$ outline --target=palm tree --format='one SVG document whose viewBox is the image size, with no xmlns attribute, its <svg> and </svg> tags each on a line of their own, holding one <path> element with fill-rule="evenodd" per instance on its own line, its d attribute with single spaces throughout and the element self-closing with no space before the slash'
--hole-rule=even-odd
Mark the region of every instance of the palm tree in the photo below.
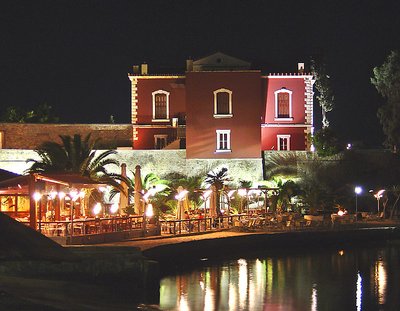
<svg viewBox="0 0 400 311">
<path fill-rule="evenodd" d="M 190 203 L 195 209 L 201 205 L 202 201 L 201 192 L 197 190 L 201 189 L 201 186 L 204 178 L 200 175 L 192 176 L 186 176 L 178 173 L 174 173 L 166 176 L 166 178 L 170 180 L 170 186 L 172 191 L 171 194 L 176 193 L 179 186 L 181 186 L 188 191 L 188 198 Z M 174 197 L 171 195 L 170 200 L 176 201 Z"/>
<path fill-rule="evenodd" d="M 170 194 L 170 190 L 169 183 L 167 180 L 162 179 L 153 173 L 147 173 L 141 180 L 142 184 L 142 188 L 146 191 L 150 190 L 152 188 L 156 188 L 157 192 L 155 194 L 151 199 L 152 203 L 153 203 L 153 207 L 159 208 L 162 204 L 165 198 Z M 127 177 L 124 179 L 128 187 L 128 207 L 134 199 L 135 187 L 135 173 L 131 171 L 133 178 Z M 109 200 L 113 200 L 114 196 L 121 192 L 119 188 L 115 188 L 110 191 Z"/>
<path fill-rule="evenodd" d="M 106 166 L 115 165 L 119 167 L 119 162 L 109 156 L 116 154 L 116 150 L 108 150 L 96 155 L 95 146 L 98 140 L 90 140 L 90 133 L 82 140 L 81 135 L 76 134 L 72 137 L 68 135 L 60 135 L 62 144 L 54 142 L 45 142 L 34 151 L 39 155 L 40 160 L 32 159 L 28 159 L 27 162 L 32 162 L 31 167 L 24 172 L 27 173 L 72 173 L 81 175 L 87 177 L 96 182 L 108 184 L 118 189 L 123 190 L 119 182 L 125 180 L 123 176 L 107 171 Z"/>
<path fill-rule="evenodd" d="M 229 178 L 227 171 L 229 170 L 225 167 L 222 167 L 221 169 L 215 172 L 213 170 L 208 173 L 206 179 L 205 178 L 205 183 L 212 186 L 215 186 L 216 190 L 216 206 L 217 214 L 219 215 L 221 214 L 220 205 L 220 193 L 223 188 L 224 185 L 231 181 L 230 176 Z"/>
</svg>

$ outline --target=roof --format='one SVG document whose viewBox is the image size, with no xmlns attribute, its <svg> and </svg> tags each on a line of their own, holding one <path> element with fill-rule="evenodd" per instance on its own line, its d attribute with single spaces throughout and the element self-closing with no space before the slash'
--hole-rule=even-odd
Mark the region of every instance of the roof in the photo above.
<svg viewBox="0 0 400 311">
<path fill-rule="evenodd" d="M 12 178 L 19 176 L 21 175 L 5 170 L 1 169 L 0 170 L 0 181 L 6 180 Z"/>
<path fill-rule="evenodd" d="M 236 70 L 249 70 L 251 66 L 251 63 L 225 54 L 220 52 L 218 52 L 203 58 L 197 60 L 193 62 L 193 71 L 215 71 Z"/>
<path fill-rule="evenodd" d="M 36 181 L 41 181 L 56 184 L 60 184 L 69 187 L 92 188 L 99 186 L 104 184 L 93 180 L 88 177 L 77 174 L 68 174 L 64 173 L 52 174 L 41 174 L 35 173 L 33 175 Z M 18 194 L 27 193 L 28 189 L 29 181 L 32 175 L 20 175 L 6 180 L 0 181 L 0 193 L 9 193 Z"/>
</svg>

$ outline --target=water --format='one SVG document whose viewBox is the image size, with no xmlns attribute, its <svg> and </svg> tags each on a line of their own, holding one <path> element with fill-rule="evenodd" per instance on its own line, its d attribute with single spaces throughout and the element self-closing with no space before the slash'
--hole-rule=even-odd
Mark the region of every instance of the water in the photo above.
<svg viewBox="0 0 400 311">
<path fill-rule="evenodd" d="M 256 311 L 261 310 L 313 310 L 400 310 L 400 243 L 396 241 L 381 246 L 337 248 L 326 250 L 315 250 L 297 251 L 290 254 L 286 252 L 252 255 L 232 260 L 213 262 L 203 261 L 200 266 L 164 277 L 160 284 L 160 310 L 199 311 L 227 310 L 231 311 L 246 310 Z"/>
</svg>

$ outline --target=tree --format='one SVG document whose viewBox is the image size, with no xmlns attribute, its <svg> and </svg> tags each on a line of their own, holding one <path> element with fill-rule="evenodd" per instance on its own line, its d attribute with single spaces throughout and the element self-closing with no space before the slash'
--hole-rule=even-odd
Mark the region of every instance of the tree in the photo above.
<svg viewBox="0 0 400 311">
<path fill-rule="evenodd" d="M 326 127 L 316 132 L 312 138 L 312 141 L 318 155 L 319 156 L 324 157 L 331 156 L 337 154 L 340 150 L 337 137 L 331 127 Z"/>
<path fill-rule="evenodd" d="M 202 201 L 201 191 L 197 191 L 202 188 L 201 187 L 204 177 L 200 175 L 192 176 L 187 176 L 177 173 L 173 173 L 166 176 L 166 179 L 170 180 L 170 186 L 173 190 L 171 193 L 170 200 L 176 201 L 175 197 L 174 197 L 176 193 L 179 186 L 181 186 L 188 191 L 188 198 L 191 205 L 195 208 L 201 205 Z"/>
<path fill-rule="evenodd" d="M 383 96 L 386 101 L 384 105 L 379 108 L 377 114 L 383 129 L 383 131 L 386 137 L 385 145 L 391 148 L 396 153 L 400 142 L 400 51 L 392 51 L 381 66 L 373 68 L 373 77 L 371 78 L 371 82 L 376 88 L 379 94 Z"/>
<path fill-rule="evenodd" d="M 116 150 L 108 150 L 97 154 L 94 150 L 97 140 L 90 140 L 90 133 L 82 140 L 80 135 L 76 134 L 72 137 L 67 135 L 61 135 L 62 144 L 50 141 L 42 143 L 35 151 L 39 156 L 40 160 L 28 159 L 27 162 L 32 162 L 31 167 L 25 172 L 30 173 L 73 173 L 88 177 L 92 180 L 110 185 L 121 190 L 122 188 L 119 181 L 126 180 L 119 174 L 111 173 L 105 168 L 111 165 L 115 165 L 119 167 L 119 162 L 109 156 L 116 154 Z"/>
<path fill-rule="evenodd" d="M 155 188 L 157 192 L 151 197 L 149 199 L 155 208 L 158 210 L 164 202 L 166 197 L 171 193 L 168 181 L 160 178 L 154 173 L 148 173 L 141 179 L 142 185 L 142 189 L 146 192 L 150 190 L 151 188 Z M 133 178 L 127 177 L 124 179 L 128 187 L 128 206 L 130 206 L 134 199 L 135 187 L 135 173 L 131 171 Z M 115 188 L 110 191 L 109 196 L 109 200 L 112 200 L 115 196 L 121 192 L 121 189 Z M 127 213 L 129 214 L 131 207 L 128 207 Z"/>
<path fill-rule="evenodd" d="M 321 62 L 318 62 L 312 58 L 311 63 L 311 71 L 315 79 L 316 98 L 321 108 L 322 112 L 322 127 L 324 128 L 329 127 L 329 122 L 327 118 L 327 113 L 333 110 L 334 106 L 334 96 L 331 88 L 330 77 L 327 73 L 325 64 Z"/>
<path fill-rule="evenodd" d="M 53 115 L 52 106 L 46 103 L 41 103 L 34 109 L 24 109 L 20 107 L 14 106 L 10 106 L 6 108 L 5 112 L 0 119 L 4 122 L 17 123 L 57 123 L 59 120 L 59 118 Z"/>
<path fill-rule="evenodd" d="M 215 187 L 216 189 L 216 197 L 217 207 L 216 205 L 217 214 L 219 215 L 221 214 L 220 205 L 220 193 L 223 188 L 223 186 L 231 180 L 227 173 L 228 169 L 224 167 L 217 171 L 213 171 L 213 170 L 208 173 L 206 179 L 205 178 L 205 183 Z"/>
</svg>

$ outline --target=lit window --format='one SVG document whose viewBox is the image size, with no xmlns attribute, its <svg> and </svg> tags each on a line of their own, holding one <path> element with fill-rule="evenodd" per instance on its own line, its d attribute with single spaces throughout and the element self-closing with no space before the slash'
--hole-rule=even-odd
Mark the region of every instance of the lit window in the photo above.
<svg viewBox="0 0 400 311">
<path fill-rule="evenodd" d="M 231 131 L 229 130 L 217 130 L 216 133 L 216 140 L 217 138 L 216 147 L 216 152 L 230 152 L 231 150 Z"/>
<path fill-rule="evenodd" d="M 290 150 L 290 135 L 277 135 L 277 140 L 278 150 L 282 151 L 286 151 Z"/>
<path fill-rule="evenodd" d="M 225 89 L 222 88 L 214 91 L 214 117 L 217 118 L 229 118 L 233 116 L 232 113 L 232 91 Z"/>
<path fill-rule="evenodd" d="M 169 121 L 169 97 L 170 93 L 162 90 L 159 90 L 152 93 L 153 109 L 153 121 Z"/>
<path fill-rule="evenodd" d="M 293 120 L 292 113 L 292 91 L 283 88 L 275 92 L 275 119 L 290 121 Z"/>
<path fill-rule="evenodd" d="M 154 143 L 155 149 L 164 149 L 166 147 L 167 143 L 167 135 L 154 135 Z"/>
</svg>

